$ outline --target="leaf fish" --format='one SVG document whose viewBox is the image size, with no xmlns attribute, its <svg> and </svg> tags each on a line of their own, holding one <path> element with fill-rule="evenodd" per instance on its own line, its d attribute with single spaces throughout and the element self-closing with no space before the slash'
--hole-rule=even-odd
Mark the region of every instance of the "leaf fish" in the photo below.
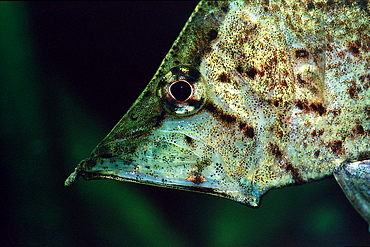
<svg viewBox="0 0 370 247">
<path fill-rule="evenodd" d="M 306 0 L 302 1 L 284 0 L 251 0 L 247 1 L 200 1 L 152 79 L 139 97 L 124 116 L 93 151 L 90 157 L 82 160 L 65 182 L 66 186 L 72 185 L 81 175 L 85 180 L 98 179 L 112 179 L 205 193 L 227 198 L 257 208 L 261 197 L 271 189 L 317 181 L 334 175 L 347 197 L 366 221 L 370 223 L 370 14 L 370 5 L 367 1 L 335 0 Z"/>
</svg>

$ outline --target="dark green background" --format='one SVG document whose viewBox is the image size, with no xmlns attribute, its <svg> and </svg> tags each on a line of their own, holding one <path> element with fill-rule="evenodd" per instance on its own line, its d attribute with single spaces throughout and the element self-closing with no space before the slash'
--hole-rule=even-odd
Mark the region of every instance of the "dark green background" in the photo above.
<svg viewBox="0 0 370 247">
<path fill-rule="evenodd" d="M 5 246 L 295 246 L 370 245 L 370 238 L 365 221 L 356 213 L 332 178 L 314 183 L 271 191 L 265 196 L 259 209 L 253 209 L 228 200 L 200 194 L 106 180 L 86 182 L 80 179 L 73 187 L 63 188 L 64 180 L 81 159 L 85 158 L 121 117 L 143 89 L 154 73 L 195 6 L 195 2 L 92 2 L 86 3 L 52 2 L 0 2 L 0 79 L 1 189 L 1 210 L 2 236 L 0 241 Z"/>
</svg>

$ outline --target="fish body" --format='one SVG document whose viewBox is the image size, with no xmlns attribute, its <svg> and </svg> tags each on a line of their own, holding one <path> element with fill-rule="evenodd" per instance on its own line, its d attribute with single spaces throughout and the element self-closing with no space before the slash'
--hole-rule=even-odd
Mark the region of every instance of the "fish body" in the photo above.
<svg viewBox="0 0 370 247">
<path fill-rule="evenodd" d="M 80 175 L 85 179 L 113 179 L 200 192 L 221 196 L 254 207 L 258 206 L 261 196 L 271 189 L 319 180 L 332 175 L 334 170 L 336 178 L 346 193 L 369 193 L 370 127 L 370 5 L 364 1 L 276 1 L 254 0 L 250 1 L 203 1 L 199 3 L 151 81 L 133 105 L 112 130 L 93 151 L 91 157 L 83 160 L 66 181 L 65 185 L 71 185 Z M 369 210 L 364 208 L 370 197 L 362 196 L 350 200 L 369 222 Z M 349 187 L 342 181 L 352 181 Z"/>
</svg>

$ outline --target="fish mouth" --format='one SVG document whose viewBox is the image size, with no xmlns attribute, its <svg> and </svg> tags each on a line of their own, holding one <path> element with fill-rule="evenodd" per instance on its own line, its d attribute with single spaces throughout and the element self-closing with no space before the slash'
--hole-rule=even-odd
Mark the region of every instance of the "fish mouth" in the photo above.
<svg viewBox="0 0 370 247">
<path fill-rule="evenodd" d="M 237 192 L 233 191 L 220 185 L 218 181 L 213 179 L 207 178 L 203 176 L 195 174 L 190 174 L 189 176 L 181 178 L 164 178 L 159 176 L 144 172 L 142 166 L 134 162 L 112 158 L 96 158 L 89 158 L 82 160 L 75 170 L 67 179 L 64 186 L 70 186 L 76 181 L 79 176 L 86 180 L 108 179 L 113 180 L 138 183 L 142 184 L 186 190 L 197 191 L 212 194 L 224 194 L 226 198 L 229 193 Z M 195 179 L 199 176 L 202 178 Z"/>
<path fill-rule="evenodd" d="M 82 160 L 65 182 L 65 186 L 71 186 L 80 176 L 86 180 L 107 179 L 130 182 L 162 187 L 191 191 L 215 195 L 234 200 L 245 204 L 245 196 L 241 187 L 230 177 L 227 174 L 223 168 L 225 163 L 219 152 L 202 141 L 182 133 L 167 133 L 159 132 L 155 135 L 140 141 L 140 145 L 136 147 L 134 152 L 130 154 L 121 154 L 115 155 L 99 153 L 100 157 L 92 157 Z M 100 150 L 102 145 L 109 146 L 109 150 L 112 150 L 112 146 L 122 142 L 112 141 L 114 142 L 102 143 L 94 150 Z M 124 141 L 124 145 L 133 145 L 128 141 Z M 191 137 L 191 144 L 188 143 Z M 105 146 L 104 150 L 108 150 Z"/>
</svg>

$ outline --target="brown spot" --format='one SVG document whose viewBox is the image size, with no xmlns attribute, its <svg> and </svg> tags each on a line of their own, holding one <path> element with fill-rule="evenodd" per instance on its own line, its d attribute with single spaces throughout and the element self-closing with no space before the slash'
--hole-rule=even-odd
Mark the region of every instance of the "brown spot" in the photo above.
<svg viewBox="0 0 370 247">
<path fill-rule="evenodd" d="M 358 48 L 355 46 L 351 46 L 350 45 L 349 50 L 354 56 L 358 56 L 360 52 L 359 48 Z"/>
<path fill-rule="evenodd" d="M 253 138 L 255 134 L 254 133 L 254 128 L 251 126 L 247 126 L 247 127 L 244 133 L 245 133 L 246 136 L 250 138 Z"/>
<path fill-rule="evenodd" d="M 329 141 L 328 146 L 331 150 L 331 152 L 336 154 L 339 155 L 343 154 L 344 152 L 342 148 L 342 141 L 338 140 L 337 140 L 331 142 L 330 143 Z"/>
<path fill-rule="evenodd" d="M 317 157 L 320 155 L 320 150 L 316 150 L 314 153 L 314 156 Z"/>
<path fill-rule="evenodd" d="M 321 103 L 318 104 L 312 103 L 310 106 L 312 110 L 318 112 L 321 117 L 326 111 L 327 110 L 323 107 Z"/>
<path fill-rule="evenodd" d="M 221 114 L 219 115 L 221 120 L 227 123 L 233 123 L 237 120 L 236 119 L 234 116 L 228 114 Z"/>
<path fill-rule="evenodd" d="M 230 83 L 230 77 L 225 72 L 222 72 L 220 75 L 219 73 L 218 80 L 225 83 Z"/>
<path fill-rule="evenodd" d="M 280 99 L 270 99 L 272 100 L 268 99 L 267 98 L 267 102 L 272 105 L 276 107 L 278 107 L 281 101 L 282 103 L 282 100 Z"/>
<path fill-rule="evenodd" d="M 194 147 L 194 139 L 186 135 L 185 136 L 185 140 L 188 145 L 192 147 Z"/>
<path fill-rule="evenodd" d="M 195 172 L 193 173 L 191 173 L 188 177 L 184 178 L 196 184 L 200 184 L 206 181 L 206 180 L 203 175 L 198 174 L 200 173 Z"/>
<path fill-rule="evenodd" d="M 239 129 L 242 130 L 243 130 L 244 135 L 250 138 L 253 138 L 254 136 L 255 135 L 253 126 L 247 126 L 247 124 L 243 122 L 239 123 Z"/>
<path fill-rule="evenodd" d="M 296 50 L 295 53 L 296 58 L 307 58 L 309 55 L 308 51 L 307 51 L 303 49 L 298 49 L 300 50 Z"/>
<path fill-rule="evenodd" d="M 242 122 L 240 122 L 239 125 L 239 127 L 241 130 L 245 128 L 246 127 L 246 123 Z"/>
<path fill-rule="evenodd" d="M 278 145 L 273 143 L 269 143 L 269 147 L 268 145 L 267 150 L 268 151 L 272 154 L 277 158 L 281 158 L 283 155 L 282 151 L 279 149 Z"/>
<path fill-rule="evenodd" d="M 364 134 L 364 129 L 362 125 L 358 124 L 356 125 L 355 126 L 352 130 L 351 130 L 354 135 L 360 135 Z"/>
<path fill-rule="evenodd" d="M 255 79 L 255 75 L 258 73 L 257 70 L 258 69 L 252 68 L 250 69 L 246 72 L 247 76 L 251 78 L 251 79 Z"/>
<path fill-rule="evenodd" d="M 302 183 L 303 181 L 303 180 L 299 171 L 299 169 L 292 167 L 294 166 L 290 163 L 288 163 L 285 168 L 287 172 L 290 172 L 293 179 L 296 183 Z"/>
<path fill-rule="evenodd" d="M 307 104 L 309 103 L 305 100 L 294 100 L 294 102 L 299 109 L 307 111 L 312 111 L 317 112 L 321 117 L 325 112 L 326 114 L 326 110 L 321 103 L 315 103 Z"/>
<path fill-rule="evenodd" d="M 295 105 L 301 110 L 305 110 L 309 107 L 307 107 L 307 102 L 300 100 L 294 100 Z"/>
<path fill-rule="evenodd" d="M 220 109 L 219 111 L 216 106 L 215 106 L 213 102 L 208 102 L 208 103 L 205 107 L 205 109 L 211 113 L 218 114 L 220 113 Z"/>
<path fill-rule="evenodd" d="M 225 113 L 224 111 L 218 108 L 214 105 L 214 103 L 209 101 L 205 106 L 205 110 L 206 110 L 212 114 L 214 116 L 219 119 L 219 120 L 228 124 L 234 123 L 236 121 L 236 117 L 230 114 Z"/>
<path fill-rule="evenodd" d="M 237 72 L 241 74 L 245 71 L 244 70 L 240 65 L 236 67 Z"/>
<path fill-rule="evenodd" d="M 341 109 L 333 109 L 335 110 L 330 110 L 329 113 L 332 113 L 335 117 L 341 114 Z"/>
<path fill-rule="evenodd" d="M 358 93 L 361 92 L 361 88 L 358 87 L 354 81 L 351 81 L 351 85 L 347 90 L 347 91 L 349 95 L 352 99 L 357 98 L 358 98 Z"/>
</svg>

